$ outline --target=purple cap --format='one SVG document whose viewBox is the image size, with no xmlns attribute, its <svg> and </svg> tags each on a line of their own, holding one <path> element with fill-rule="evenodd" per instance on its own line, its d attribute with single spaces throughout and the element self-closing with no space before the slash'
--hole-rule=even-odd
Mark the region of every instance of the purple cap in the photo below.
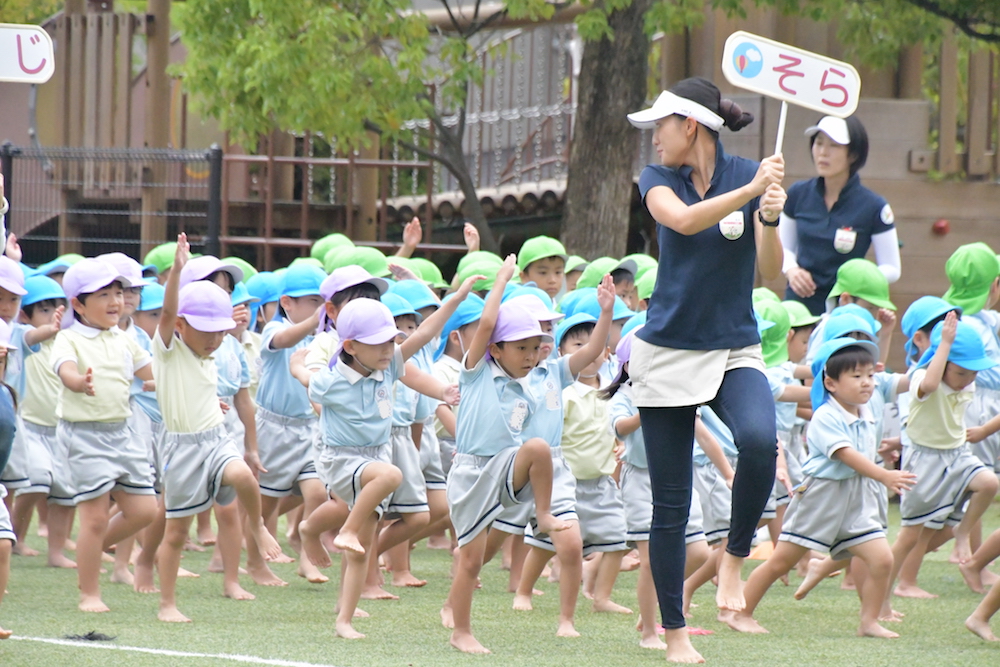
<svg viewBox="0 0 1000 667">
<path fill-rule="evenodd" d="M 106 261 L 95 258 L 86 258 L 69 267 L 64 274 L 62 286 L 69 303 L 67 310 L 62 320 L 62 327 L 67 328 L 72 324 L 75 318 L 71 300 L 81 294 L 90 294 L 110 285 L 115 282 L 119 282 L 125 287 L 131 286 L 131 282 L 112 265 Z"/>
<path fill-rule="evenodd" d="M 234 284 L 243 281 L 243 270 L 232 264 L 223 263 L 219 258 L 209 255 L 204 255 L 189 260 L 182 269 L 180 279 L 181 288 L 192 282 L 204 280 L 214 273 L 221 271 L 228 273 L 233 277 Z"/>
<path fill-rule="evenodd" d="M 13 328 L 6 322 L 0 319 L 0 346 L 9 349 L 18 349 L 18 347 L 11 343 L 13 332 Z"/>
<path fill-rule="evenodd" d="M 371 284 L 377 288 L 381 296 L 388 290 L 388 283 L 385 279 L 373 276 L 365 269 L 356 265 L 348 265 L 335 270 L 321 283 L 320 294 L 325 301 L 329 301 L 333 295 L 348 288 L 365 283 Z"/>
<path fill-rule="evenodd" d="M 401 334 L 406 335 L 396 327 L 395 320 L 388 307 L 379 301 L 371 299 L 356 299 L 346 304 L 339 312 L 336 322 L 336 326 L 341 342 L 333 356 L 331 363 L 335 363 L 343 347 L 344 341 L 353 340 L 363 344 L 376 345 L 392 340 Z"/>
<path fill-rule="evenodd" d="M 518 341 L 540 336 L 544 341 L 550 342 L 554 340 L 552 336 L 543 332 L 539 325 L 539 320 L 532 314 L 516 303 L 513 299 L 500 306 L 495 327 L 489 343 L 509 342 Z"/>
<path fill-rule="evenodd" d="M 0 287 L 16 295 L 21 296 L 26 294 L 24 287 L 24 274 L 18 263 L 5 256 L 0 256 Z"/>
<path fill-rule="evenodd" d="M 555 312 L 549 307 L 537 296 L 533 294 L 523 294 L 508 299 L 507 303 L 514 304 L 529 313 L 533 317 L 540 322 L 545 321 L 551 322 L 562 319 L 566 316 L 565 315 Z"/>
<path fill-rule="evenodd" d="M 629 362 L 631 354 L 632 346 L 636 332 L 642 329 L 644 325 L 639 325 L 622 338 L 616 347 L 615 352 L 618 364 L 617 375 L 620 377 L 624 364 Z"/>
<path fill-rule="evenodd" d="M 137 287 L 147 285 L 157 281 L 144 278 L 142 265 L 137 261 L 125 254 L 120 252 L 114 252 L 100 255 L 95 257 L 112 265 L 131 285 Z"/>
<path fill-rule="evenodd" d="M 230 295 L 222 288 L 214 283 L 201 280 L 197 280 L 181 288 L 179 296 L 178 317 L 183 317 L 188 324 L 195 330 L 203 332 L 217 332 L 228 331 L 235 328 L 236 324 L 232 317 L 233 308 Z"/>
</svg>

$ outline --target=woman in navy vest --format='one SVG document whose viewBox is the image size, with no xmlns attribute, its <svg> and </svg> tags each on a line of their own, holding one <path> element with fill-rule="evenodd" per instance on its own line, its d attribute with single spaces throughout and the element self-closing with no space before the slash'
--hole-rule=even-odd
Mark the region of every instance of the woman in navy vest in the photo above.
<svg viewBox="0 0 1000 667">
<path fill-rule="evenodd" d="M 901 270 L 899 247 L 892 209 L 885 199 L 862 185 L 858 173 L 866 162 L 869 148 L 867 134 L 860 120 L 853 116 L 846 119 L 827 116 L 806 131 L 818 177 L 796 183 L 789 188 L 785 207 L 781 217 L 780 236 L 784 249 L 783 272 L 788 281 L 785 298 L 803 302 L 815 316 L 824 313 L 826 299 L 835 283 L 838 268 L 849 259 L 863 257 L 874 246 L 875 262 L 891 284 L 899 279 Z"/>
<path fill-rule="evenodd" d="M 774 403 L 765 377 L 751 295 L 756 264 L 768 280 L 779 276 L 783 255 L 776 228 L 785 202 L 783 157 L 776 155 L 759 162 L 726 154 L 717 134 L 723 125 L 736 132 L 754 119 L 720 94 L 718 87 L 703 78 L 683 79 L 658 97 L 652 108 L 627 116 L 634 127 L 653 130 L 652 142 L 661 163 L 644 168 L 638 185 L 649 214 L 656 220 L 660 252 L 656 286 L 650 300 L 646 325 L 636 335 L 629 370 L 647 451 L 654 507 L 650 541 L 650 557 L 670 661 L 702 662 L 688 637 L 682 610 L 686 526 L 691 499 L 693 438 L 697 407 L 707 403 L 732 431 L 740 454 L 733 489 L 731 525 L 727 550 L 720 560 L 717 602 L 722 610 L 740 610 L 744 605 L 740 570 L 775 479 L 776 443 Z"/>
</svg>

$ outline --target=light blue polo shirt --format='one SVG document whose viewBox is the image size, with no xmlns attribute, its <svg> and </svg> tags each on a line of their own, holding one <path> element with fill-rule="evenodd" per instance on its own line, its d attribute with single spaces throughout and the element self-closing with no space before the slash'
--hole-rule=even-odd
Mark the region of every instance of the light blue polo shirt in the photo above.
<svg viewBox="0 0 1000 667">
<path fill-rule="evenodd" d="M 855 471 L 845 464 L 832 458 L 832 454 L 841 449 L 849 447 L 858 451 L 874 463 L 877 450 L 875 418 L 868 404 L 859 407 L 859 418 L 852 415 L 831 397 L 817 409 L 814 413 L 807 432 L 807 440 L 809 455 L 803 466 L 803 474 L 815 478 L 837 480 L 845 480 L 857 475 Z"/>
<path fill-rule="evenodd" d="M 701 418 L 703 423 L 720 444 L 726 457 L 733 459 L 738 457 L 738 450 L 735 445 L 733 435 L 730 429 L 726 425 L 709 406 L 703 405 L 700 409 Z"/>
<path fill-rule="evenodd" d="M 10 350 L 7 359 L 7 366 L 4 379 L 15 391 L 17 396 L 24 396 L 26 389 L 26 376 L 24 372 L 24 360 L 27 356 L 39 352 L 41 348 L 39 343 L 29 348 L 24 342 L 24 335 L 35 327 L 18 322 L 12 322 L 11 344 L 17 347 L 17 350 Z"/>
<path fill-rule="evenodd" d="M 530 417 L 522 433 L 522 441 L 534 438 L 543 438 L 552 448 L 561 446 L 564 421 L 562 391 L 576 382 L 569 369 L 569 356 L 554 358 L 549 358 L 539 363 L 526 377 L 531 403 L 529 408 Z"/>
<path fill-rule="evenodd" d="M 798 384 L 793 375 L 794 364 L 789 361 L 765 370 L 765 375 L 775 401 L 776 427 L 778 431 L 790 432 L 795 422 L 797 403 L 785 402 L 779 400 L 787 385 Z"/>
<path fill-rule="evenodd" d="M 621 457 L 623 461 L 640 468 L 648 468 L 648 464 L 643 435 L 641 427 L 632 433 L 624 437 L 620 436 L 614 426 L 619 420 L 635 416 L 639 412 L 632 400 L 632 391 L 631 382 L 622 385 L 610 400 L 609 405 L 610 425 L 615 437 L 623 442 L 625 449 Z"/>
<path fill-rule="evenodd" d="M 315 417 L 306 388 L 292 376 L 289 367 L 292 354 L 297 350 L 306 347 L 314 336 L 309 335 L 293 347 L 282 349 L 271 349 L 271 341 L 276 334 L 293 325 L 287 318 L 267 322 L 262 332 L 261 349 L 261 374 L 256 397 L 257 404 L 268 411 L 291 418 L 310 419 Z"/>
<path fill-rule="evenodd" d="M 517 380 L 512 378 L 492 360 L 487 361 L 485 357 L 471 370 L 466 368 L 463 360 L 459 383 L 462 400 L 457 416 L 456 437 L 456 453 L 491 457 L 510 447 L 520 446 L 524 438 L 524 430 L 529 419 L 532 397 L 529 391 L 527 377 Z"/>
<path fill-rule="evenodd" d="M 308 398 L 321 405 L 320 426 L 322 445 L 329 447 L 360 447 L 381 445 L 389 443 L 393 409 L 393 386 L 405 372 L 405 365 L 400 348 L 396 346 L 393 358 L 386 370 L 378 370 L 365 377 L 338 358 L 333 368 L 320 369 L 311 376 Z"/>
<path fill-rule="evenodd" d="M 434 360 L 434 356 L 440 340 L 436 339 L 419 350 L 411 359 L 418 367 L 422 371 L 429 374 L 433 374 Z M 418 401 L 415 410 L 415 422 L 423 422 L 432 417 L 435 413 L 440 401 L 424 394 L 418 394 Z"/>
<path fill-rule="evenodd" d="M 392 427 L 408 427 L 416 421 L 415 416 L 418 402 L 421 395 L 416 391 L 408 387 L 401 382 L 395 384 L 393 400 Z"/>
<path fill-rule="evenodd" d="M 134 378 L 130 387 L 130 396 L 149 418 L 155 423 L 162 423 L 163 419 L 156 396 L 156 391 L 142 391 L 143 381 L 138 378 Z M 126 332 L 132 334 L 139 346 L 152 355 L 152 341 L 148 334 L 142 329 L 134 325 L 131 321 L 130 325 Z"/>
<path fill-rule="evenodd" d="M 235 337 L 227 334 L 219 348 L 211 355 L 215 361 L 218 373 L 217 392 L 218 396 L 224 398 L 232 397 L 242 388 L 248 388 L 250 384 L 250 372 L 243 347 Z"/>
<path fill-rule="evenodd" d="M 875 385 L 872 396 L 867 405 L 875 422 L 875 433 L 876 451 L 881 443 L 884 429 L 885 409 L 887 405 L 896 401 L 898 393 L 898 386 L 901 376 L 884 372 L 879 372 L 874 375 Z M 881 460 L 877 455 L 876 460 Z"/>
<path fill-rule="evenodd" d="M 998 328 L 1000 328 L 1000 316 L 997 312 L 983 310 L 973 315 L 961 317 L 962 321 L 972 326 L 980 336 L 984 346 L 987 357 L 996 363 L 1000 364 L 1000 340 L 998 340 Z M 996 391 L 1000 389 L 1000 366 L 978 372 L 975 380 L 976 388 Z"/>
</svg>

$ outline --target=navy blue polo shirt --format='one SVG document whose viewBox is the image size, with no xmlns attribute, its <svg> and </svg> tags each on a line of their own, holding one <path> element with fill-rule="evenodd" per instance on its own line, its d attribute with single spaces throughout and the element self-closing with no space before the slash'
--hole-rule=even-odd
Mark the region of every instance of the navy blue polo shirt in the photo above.
<svg viewBox="0 0 1000 667">
<path fill-rule="evenodd" d="M 822 177 L 797 182 L 788 189 L 784 214 L 795 219 L 798 243 L 796 257 L 798 266 L 810 272 L 817 287 L 816 292 L 820 301 L 824 300 L 835 283 L 837 271 L 842 264 L 853 258 L 863 258 L 870 248 L 872 235 L 894 230 L 894 218 L 891 208 L 883 197 L 863 186 L 855 173 L 847 182 L 832 209 L 828 210 L 825 201 L 825 183 Z M 788 289 L 788 297 L 803 301 Z"/>
<path fill-rule="evenodd" d="M 658 223 L 659 261 L 656 286 L 649 303 L 646 325 L 636 334 L 639 338 L 654 345 L 678 349 L 707 350 L 739 348 L 760 343 L 751 301 L 756 255 L 754 236 L 754 213 L 759 206 L 757 197 L 719 223 L 694 235 L 683 235 Z M 705 199 L 734 190 L 751 182 L 759 166 L 759 162 L 725 154 L 721 142 L 716 143 L 716 167 Z M 687 166 L 677 169 L 649 164 L 640 175 L 639 187 L 643 200 L 651 189 L 661 185 L 670 188 L 680 200 L 689 206 L 702 201 L 691 180 L 692 168 Z"/>
</svg>

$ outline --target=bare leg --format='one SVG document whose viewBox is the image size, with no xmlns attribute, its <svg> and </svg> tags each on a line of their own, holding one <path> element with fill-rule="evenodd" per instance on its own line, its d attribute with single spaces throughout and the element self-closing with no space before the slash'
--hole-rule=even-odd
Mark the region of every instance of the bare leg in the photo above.
<svg viewBox="0 0 1000 667">
<path fill-rule="evenodd" d="M 983 599 L 971 615 L 966 619 L 965 624 L 969 630 L 984 640 L 989 641 L 1000 641 L 990 629 L 989 622 L 992 617 L 1000 608 L 1000 585 L 995 585 Z M 0 576 L 2 576 L 2 562 L 0 562 Z"/>
<path fill-rule="evenodd" d="M 159 620 L 167 622 L 190 622 L 190 619 L 179 611 L 176 604 L 176 588 L 177 574 L 180 564 L 181 554 L 189 533 L 192 516 L 174 519 L 167 519 L 165 531 L 163 540 L 158 550 L 158 558 L 161 590 L 160 607 L 158 615 Z"/>
<path fill-rule="evenodd" d="M 135 544 L 134 536 L 130 536 L 117 543 L 114 556 L 115 560 L 112 573 L 110 579 L 112 583 L 122 583 L 130 586 L 134 586 L 134 578 L 129 568 L 131 557 Z"/>
<path fill-rule="evenodd" d="M 935 534 L 941 532 L 923 526 L 920 532 L 916 543 L 904 560 L 903 565 L 899 570 L 900 575 L 899 581 L 892 593 L 898 597 L 921 598 L 936 598 L 936 595 L 923 590 L 916 583 L 918 575 L 924 556 L 928 551 L 928 546 L 934 538 Z M 904 581 L 902 574 L 904 568 L 907 572 L 907 576 L 912 581 Z"/>
<path fill-rule="evenodd" d="M 640 564 L 637 581 L 637 595 L 640 613 L 640 628 L 641 634 L 640 647 L 657 650 L 666 650 L 667 646 L 659 637 L 657 620 L 658 616 L 658 602 L 649 562 L 648 541 L 636 542 L 639 554 Z"/>
<path fill-rule="evenodd" d="M 735 630 L 748 633 L 764 633 L 768 632 L 752 617 L 756 607 L 772 584 L 792 569 L 807 549 L 789 542 L 779 541 L 768 560 L 754 570 L 748 580 L 744 591 L 746 607 L 730 616 L 726 622 Z"/>
<path fill-rule="evenodd" d="M 155 586 L 154 573 L 154 567 L 156 563 L 156 555 L 165 533 L 166 523 L 165 510 L 162 497 L 159 497 L 157 507 L 157 518 L 141 533 L 141 540 L 142 548 L 137 558 L 135 566 L 135 578 L 134 587 L 137 592 L 144 593 L 156 593 L 160 590 Z"/>
<path fill-rule="evenodd" d="M 886 539 L 878 539 L 863 543 L 851 549 L 852 554 L 864 561 L 867 571 L 863 579 L 859 578 L 857 583 L 861 602 L 861 620 L 857 635 L 880 638 L 898 638 L 898 634 L 879 625 L 879 618 L 883 602 L 885 600 L 889 585 L 889 578 L 892 568 L 892 552 Z"/>
<path fill-rule="evenodd" d="M 236 600 L 254 600 L 255 596 L 243 589 L 239 582 L 239 571 L 241 558 L 243 538 L 240 523 L 240 517 L 236 502 L 223 506 L 216 503 L 214 509 L 218 531 L 216 547 L 219 551 L 221 558 L 223 570 L 223 595 L 228 598 Z"/>
<path fill-rule="evenodd" d="M 899 531 L 892 547 L 893 555 L 893 569 L 890 576 L 889 583 L 889 589 L 892 590 L 903 563 L 916 546 L 921 536 L 922 530 L 922 526 L 902 526 Z M 884 616 L 891 612 L 891 604 L 890 595 L 887 594 L 882 611 Z"/>
<path fill-rule="evenodd" d="M 322 539 L 323 533 L 329 530 L 339 530 L 346 520 L 349 513 L 346 503 L 339 499 L 328 499 L 313 511 L 308 518 L 300 523 L 299 529 L 305 554 L 316 567 L 321 568 L 330 567 L 332 563 L 329 554 L 323 544 Z"/>
<path fill-rule="evenodd" d="M 248 573 L 256 584 L 268 586 L 286 586 L 287 583 L 272 572 L 263 556 L 262 551 L 258 549 L 255 537 L 251 531 L 247 530 L 245 534 L 247 543 L 247 569 Z M 258 495 L 257 506 L 260 512 L 256 514 L 250 508 L 244 505 L 247 512 L 247 525 L 256 522 L 265 523 L 265 518 L 274 514 L 280 499 L 264 495 Z"/>
<path fill-rule="evenodd" d="M 197 515 L 197 539 L 200 544 L 204 546 L 213 546 L 216 542 L 216 538 L 212 530 L 211 519 L 211 510 L 209 509 L 202 512 Z"/>
<path fill-rule="evenodd" d="M 795 600 L 801 600 L 805 598 L 812 589 L 825 579 L 844 568 L 845 562 L 841 560 L 835 560 L 828 556 L 821 559 L 812 559 L 808 566 L 808 571 L 803 582 L 799 586 L 794 595 Z"/>
<path fill-rule="evenodd" d="M 76 568 L 76 563 L 63 554 L 63 550 L 66 546 L 74 514 L 74 508 L 52 504 L 49 509 L 47 527 L 48 525 L 48 566 L 60 568 Z"/>
<path fill-rule="evenodd" d="M 626 614 L 631 614 L 632 610 L 613 602 L 610 598 L 619 572 L 622 559 L 627 551 L 605 552 L 597 569 L 597 574 L 594 584 L 594 592 L 593 611 L 598 612 L 610 612 Z"/>
<path fill-rule="evenodd" d="M 362 488 L 356 497 L 354 506 L 334 542 L 335 546 L 343 550 L 364 554 L 365 550 L 358 537 L 362 528 L 374 513 L 382 501 L 398 488 L 402 480 L 402 473 L 393 465 L 374 461 L 365 467 L 361 475 Z"/>
<path fill-rule="evenodd" d="M 972 494 L 967 506 L 965 514 L 959 524 L 955 529 L 955 537 L 956 541 L 955 550 L 960 562 L 965 562 L 972 558 L 972 549 L 970 539 L 972 526 L 979 522 L 997 494 L 1000 483 L 994 473 L 988 470 L 983 470 L 976 474 L 969 484 L 968 489 Z"/>
<path fill-rule="evenodd" d="M 719 559 L 718 574 L 718 588 L 716 594 L 716 604 L 720 610 L 741 611 L 746 604 L 743 589 L 743 582 L 741 576 L 741 572 L 744 559 L 724 550 Z"/>
<path fill-rule="evenodd" d="M 45 494 L 41 493 L 19 494 L 15 499 L 13 505 L 13 511 L 11 515 L 12 525 L 17 541 L 12 550 L 12 554 L 28 557 L 38 556 L 39 552 L 27 546 L 26 539 L 35 507 L 40 504 L 44 504 Z"/>
<path fill-rule="evenodd" d="M 478 534 L 471 542 L 459 548 L 459 555 L 455 575 L 445 607 L 442 611 L 442 619 L 445 623 L 450 619 L 453 630 L 450 640 L 451 645 L 465 653 L 485 654 L 490 652 L 473 636 L 471 625 L 471 609 L 473 595 L 482 565 L 487 537 L 486 530 Z M 551 454 L 546 454 L 551 462 Z"/>
<path fill-rule="evenodd" d="M 552 466 L 552 458 L 551 449 L 545 441 L 538 438 L 531 438 L 519 448 L 514 460 L 514 470 L 513 479 L 515 491 L 520 491 L 530 480 L 535 502 L 535 514 L 539 534 L 552 534 L 570 528 L 570 523 L 556 518 L 551 514 Z"/>
<path fill-rule="evenodd" d="M 226 486 L 232 486 L 236 491 L 239 501 L 247 512 L 247 523 L 246 527 L 248 554 L 251 550 L 251 538 L 256 550 L 263 559 L 269 560 L 281 553 L 280 545 L 266 529 L 262 516 L 262 500 L 257 481 L 247 464 L 241 460 L 232 460 L 225 467 L 223 473 L 222 484 Z M 242 541 L 237 537 L 236 544 L 240 545 Z"/>
<path fill-rule="evenodd" d="M 294 512 L 289 514 L 289 532 L 293 534 L 295 538 L 294 542 L 290 541 L 291 546 L 295 549 L 299 556 L 298 575 L 311 583 L 324 583 L 328 581 L 328 577 L 321 572 L 308 556 L 303 554 L 302 541 L 299 522 L 293 518 Z M 322 482 L 317 479 L 310 479 L 299 482 L 304 501 L 299 516 L 305 521 L 312 513 L 328 499 L 328 494 Z"/>
<path fill-rule="evenodd" d="M 99 577 L 103 542 L 108 529 L 109 493 L 99 497 L 79 503 L 79 538 L 77 543 L 78 583 L 80 591 L 79 610 L 89 612 L 106 612 L 110 609 L 103 603 L 100 593 Z"/>
<path fill-rule="evenodd" d="M 984 574 L 991 574 L 985 569 L 988 564 L 1000 556 L 1000 530 L 996 530 L 985 540 L 968 561 L 959 565 L 959 569 L 970 589 L 978 593 L 984 593 Z"/>
<path fill-rule="evenodd" d="M 0 604 L 2 602 L 6 589 L 9 576 L 12 545 L 11 540 L 0 540 Z M 0 626 L 0 640 L 7 639 L 12 635 L 12 632 Z"/>
<path fill-rule="evenodd" d="M 533 610 L 532 597 L 534 593 L 534 585 L 538 580 L 545 567 L 555 553 L 536 547 L 526 547 L 527 553 L 524 560 L 522 569 L 512 606 L 513 610 L 528 611 Z M 579 536 L 579 531 L 577 522 L 572 522 L 571 528 L 567 532 L 573 534 L 580 543 L 582 548 L 582 540 Z M 523 536 L 521 541 L 523 545 Z"/>
<path fill-rule="evenodd" d="M 358 531 L 352 534 L 357 541 L 357 549 L 345 549 L 344 556 L 346 567 L 342 580 L 338 612 L 336 620 L 336 635 L 346 639 L 360 639 L 366 636 L 353 628 L 354 613 L 360 598 L 365 579 L 369 558 L 377 558 L 374 547 L 377 516 L 372 510 L 367 519 L 361 523 Z M 356 503 L 349 516 L 348 523 L 354 518 L 360 504 Z M 378 488 L 378 482 L 374 481 L 363 488 L 359 497 L 370 487 Z M 380 464 L 394 469 L 394 465 Z"/>
<path fill-rule="evenodd" d="M 686 616 L 689 614 L 690 602 L 694 592 L 710 581 L 716 576 L 719 558 L 725 547 L 726 540 L 724 538 L 721 543 L 713 548 L 707 560 L 691 574 L 686 573 L 684 585 L 683 601 L 683 610 Z"/>
</svg>

